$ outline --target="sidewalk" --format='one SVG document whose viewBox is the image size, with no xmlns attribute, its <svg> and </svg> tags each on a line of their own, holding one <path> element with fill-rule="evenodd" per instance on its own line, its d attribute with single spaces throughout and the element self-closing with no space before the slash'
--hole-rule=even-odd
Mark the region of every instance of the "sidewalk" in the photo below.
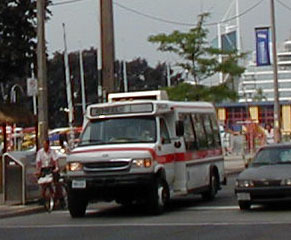
<svg viewBox="0 0 291 240">
<path fill-rule="evenodd" d="M 239 155 L 228 155 L 224 157 L 225 159 L 225 171 L 226 175 L 231 175 L 239 173 L 246 168 L 245 167 L 245 166 L 248 161 L 252 156 L 249 154 L 247 154 L 243 156 Z"/>
<path fill-rule="evenodd" d="M 4 194 L 0 193 L 0 219 L 17 216 L 21 216 L 38 213 L 44 211 L 44 207 L 43 206 L 38 204 L 39 203 L 34 203 L 26 205 L 4 205 L 3 200 L 3 195 Z M 225 172 L 227 176 L 229 175 L 236 174 L 242 171 L 245 167 L 245 161 L 251 156 L 245 156 L 245 160 L 240 156 L 230 155 L 225 157 Z"/>
<path fill-rule="evenodd" d="M 3 195 L 4 194 L 0 193 L 0 219 L 1 219 L 9 217 L 20 216 L 42 212 L 44 211 L 44 207 L 36 203 L 25 205 L 4 205 L 3 202 Z"/>
</svg>

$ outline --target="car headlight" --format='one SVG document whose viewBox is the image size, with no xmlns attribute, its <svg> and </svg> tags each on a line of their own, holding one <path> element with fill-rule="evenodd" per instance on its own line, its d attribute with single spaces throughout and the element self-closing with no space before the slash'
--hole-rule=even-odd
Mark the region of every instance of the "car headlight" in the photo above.
<svg viewBox="0 0 291 240">
<path fill-rule="evenodd" d="M 152 159 L 148 158 L 143 158 L 145 159 L 134 159 L 132 162 L 132 166 L 136 168 L 150 168 L 152 165 Z"/>
<path fill-rule="evenodd" d="M 291 186 L 291 179 L 284 179 L 281 181 L 281 185 L 286 186 Z"/>
<path fill-rule="evenodd" d="M 245 188 L 254 187 L 254 184 L 252 180 L 236 180 L 236 184 L 235 182 L 236 187 L 240 187 Z"/>
<path fill-rule="evenodd" d="M 74 171 L 72 172 L 77 171 L 81 171 L 83 169 L 83 165 L 81 163 L 77 162 L 71 162 L 73 163 L 68 163 L 66 166 L 67 171 Z"/>
</svg>

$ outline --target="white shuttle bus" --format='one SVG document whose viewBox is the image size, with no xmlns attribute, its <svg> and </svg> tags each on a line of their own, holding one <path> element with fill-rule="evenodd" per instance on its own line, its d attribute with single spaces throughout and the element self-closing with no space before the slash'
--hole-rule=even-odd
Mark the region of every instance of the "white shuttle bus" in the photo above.
<svg viewBox="0 0 291 240">
<path fill-rule="evenodd" d="M 91 105 L 87 110 L 87 122 L 81 135 L 79 145 L 67 156 L 67 166 L 66 181 L 68 185 L 68 207 L 72 217 L 80 217 L 84 216 L 88 202 L 93 201 L 110 201 L 114 200 L 118 203 L 126 205 L 136 203 L 144 203 L 152 213 L 157 214 L 162 213 L 165 205 L 173 196 L 192 194 L 201 194 L 204 199 L 213 199 L 225 180 L 224 173 L 224 162 L 215 108 L 210 103 L 202 102 L 176 102 L 161 100 L 134 100 Z"/>
</svg>

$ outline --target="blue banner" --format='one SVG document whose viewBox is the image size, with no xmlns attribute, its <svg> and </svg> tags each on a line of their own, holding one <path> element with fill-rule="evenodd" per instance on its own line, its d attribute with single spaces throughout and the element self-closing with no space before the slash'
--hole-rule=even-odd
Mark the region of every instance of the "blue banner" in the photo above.
<svg viewBox="0 0 291 240">
<path fill-rule="evenodd" d="M 255 29 L 256 35 L 256 60 L 257 66 L 266 66 L 271 65 L 270 59 L 269 42 L 269 28 L 257 28 Z"/>
</svg>

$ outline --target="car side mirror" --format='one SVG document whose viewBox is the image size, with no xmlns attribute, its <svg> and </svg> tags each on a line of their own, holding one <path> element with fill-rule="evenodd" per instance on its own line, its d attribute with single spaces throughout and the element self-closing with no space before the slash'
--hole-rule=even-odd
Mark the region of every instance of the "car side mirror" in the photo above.
<svg viewBox="0 0 291 240">
<path fill-rule="evenodd" d="M 175 123 L 176 127 L 175 125 L 176 130 L 176 134 L 178 137 L 182 137 L 184 134 L 184 125 L 183 121 L 176 121 L 176 125 Z"/>
<path fill-rule="evenodd" d="M 174 145 L 176 148 L 180 148 L 182 144 L 180 143 L 182 142 L 178 141 L 174 143 Z"/>
</svg>

